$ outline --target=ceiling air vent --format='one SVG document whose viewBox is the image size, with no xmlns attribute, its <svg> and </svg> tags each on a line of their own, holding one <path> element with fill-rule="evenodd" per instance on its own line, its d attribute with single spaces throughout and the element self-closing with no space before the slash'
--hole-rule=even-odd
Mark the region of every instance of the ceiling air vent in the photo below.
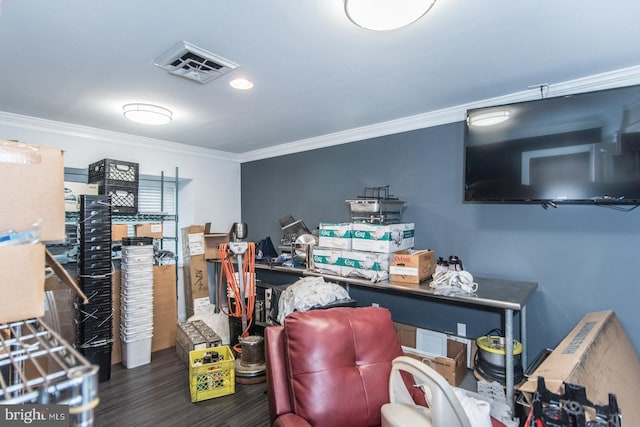
<svg viewBox="0 0 640 427">
<path fill-rule="evenodd" d="M 206 51 L 187 42 L 182 41 L 154 61 L 154 65 L 164 69 L 172 74 L 192 80 L 204 84 L 217 78 L 237 68 L 237 64 Z"/>
</svg>

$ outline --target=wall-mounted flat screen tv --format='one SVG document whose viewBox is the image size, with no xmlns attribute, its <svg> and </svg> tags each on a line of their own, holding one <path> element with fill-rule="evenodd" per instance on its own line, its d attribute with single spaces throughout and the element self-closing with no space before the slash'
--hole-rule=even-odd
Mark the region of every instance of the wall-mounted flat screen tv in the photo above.
<svg viewBox="0 0 640 427">
<path fill-rule="evenodd" d="M 640 85 L 543 99 L 468 110 L 465 126 L 465 160 L 464 201 L 503 203 L 538 203 L 543 205 L 561 203 L 622 205 L 627 204 L 640 205 Z"/>
</svg>

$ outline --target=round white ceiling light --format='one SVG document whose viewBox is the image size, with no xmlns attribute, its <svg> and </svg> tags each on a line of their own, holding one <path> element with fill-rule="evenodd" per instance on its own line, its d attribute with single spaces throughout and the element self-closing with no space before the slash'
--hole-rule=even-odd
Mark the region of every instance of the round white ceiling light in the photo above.
<svg viewBox="0 0 640 427">
<path fill-rule="evenodd" d="M 400 28 L 409 25 L 424 16 L 435 4 L 435 0 L 344 0 L 344 7 L 347 17 L 355 24 L 363 28 L 378 31 L 386 31 Z"/>
<path fill-rule="evenodd" d="M 150 125 L 160 125 L 169 123 L 172 119 L 172 112 L 166 108 L 151 104 L 137 103 L 131 103 L 123 106 L 123 115 L 128 119 L 141 124 Z"/>
<path fill-rule="evenodd" d="M 474 126 L 491 126 L 496 125 L 502 123 L 506 121 L 510 118 L 510 112 L 507 110 L 495 110 L 497 111 L 492 111 L 470 114 L 467 119 L 469 125 Z"/>
<path fill-rule="evenodd" d="M 248 90 L 254 87 L 253 82 L 247 79 L 243 78 L 238 78 L 231 81 L 230 84 L 233 88 L 241 90 Z"/>
</svg>

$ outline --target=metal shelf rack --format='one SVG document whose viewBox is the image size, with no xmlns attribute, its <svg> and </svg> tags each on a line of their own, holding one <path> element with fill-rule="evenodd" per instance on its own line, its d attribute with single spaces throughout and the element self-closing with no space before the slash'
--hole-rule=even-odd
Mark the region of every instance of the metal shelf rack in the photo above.
<svg viewBox="0 0 640 427">
<path fill-rule="evenodd" d="M 94 409 L 98 403 L 98 366 L 90 363 L 52 329 L 39 319 L 30 319 L 0 325 L 0 404 L 60 404 L 69 406 L 70 426 L 93 426 L 94 418 Z"/>
</svg>

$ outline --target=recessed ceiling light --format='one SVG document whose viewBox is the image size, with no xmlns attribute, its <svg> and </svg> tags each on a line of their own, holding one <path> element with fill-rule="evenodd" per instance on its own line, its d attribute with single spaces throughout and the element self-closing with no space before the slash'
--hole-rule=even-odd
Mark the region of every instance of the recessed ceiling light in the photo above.
<svg viewBox="0 0 640 427">
<path fill-rule="evenodd" d="M 490 126 L 498 124 L 504 122 L 508 120 L 510 116 L 510 112 L 507 110 L 498 110 L 485 112 L 480 113 L 470 114 L 467 119 L 468 124 L 472 126 Z"/>
<path fill-rule="evenodd" d="M 123 114 L 126 118 L 135 122 L 147 125 L 160 125 L 168 123 L 172 120 L 172 112 L 165 108 L 156 105 L 139 103 L 131 103 L 123 106 Z"/>
<path fill-rule="evenodd" d="M 249 80 L 244 78 L 239 78 L 231 81 L 230 84 L 233 88 L 241 90 L 247 90 L 252 88 L 253 87 L 253 83 Z"/>
<path fill-rule="evenodd" d="M 435 0 L 405 0 L 401 1 L 393 0 L 344 0 L 344 7 L 347 17 L 354 23 L 362 28 L 379 31 L 386 31 L 401 28 L 414 22 L 423 16 L 433 7 Z"/>
</svg>

